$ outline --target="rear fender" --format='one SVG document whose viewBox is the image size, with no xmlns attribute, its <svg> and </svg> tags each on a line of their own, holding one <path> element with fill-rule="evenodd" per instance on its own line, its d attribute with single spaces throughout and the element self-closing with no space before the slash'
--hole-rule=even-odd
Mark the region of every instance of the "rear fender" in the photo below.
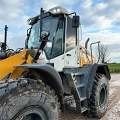
<svg viewBox="0 0 120 120">
<path fill-rule="evenodd" d="M 88 99 L 90 97 L 93 86 L 94 80 L 95 75 L 96 77 L 96 73 L 100 73 L 105 75 L 110 81 L 111 78 L 110 73 L 107 65 L 105 64 L 94 64 L 91 69 L 89 75 L 87 87 L 87 93 Z"/>
</svg>

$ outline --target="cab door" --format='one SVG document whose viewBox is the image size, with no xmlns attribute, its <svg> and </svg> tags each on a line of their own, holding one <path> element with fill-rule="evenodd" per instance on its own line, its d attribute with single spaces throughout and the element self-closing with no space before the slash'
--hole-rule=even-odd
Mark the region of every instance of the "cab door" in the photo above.
<svg viewBox="0 0 120 120">
<path fill-rule="evenodd" d="M 64 42 L 65 44 L 64 39 L 64 31 L 65 33 L 64 27 L 65 29 L 64 24 L 64 18 L 63 18 L 59 20 L 57 28 L 55 32 L 53 43 L 51 53 L 52 58 L 50 60 L 51 63 L 54 63 L 54 68 L 58 71 L 60 72 L 63 71 L 64 65 L 64 57 L 65 59 L 64 54 L 64 47 L 65 49 L 64 45 L 65 47 Z"/>
<path fill-rule="evenodd" d="M 66 38 L 65 42 L 66 40 L 65 45 L 66 43 L 65 48 L 65 67 L 78 67 L 79 66 L 77 58 L 78 54 L 77 39 L 77 33 L 76 35 L 77 29 L 72 27 L 72 18 L 68 17 L 67 16 L 66 22 L 67 26 L 66 27 Z"/>
</svg>

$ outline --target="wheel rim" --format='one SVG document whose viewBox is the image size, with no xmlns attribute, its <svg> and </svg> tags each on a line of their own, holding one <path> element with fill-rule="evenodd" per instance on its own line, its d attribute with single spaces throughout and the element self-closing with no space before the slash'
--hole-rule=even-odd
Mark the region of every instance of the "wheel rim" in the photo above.
<svg viewBox="0 0 120 120">
<path fill-rule="evenodd" d="M 45 114 L 45 112 L 42 108 L 34 107 L 32 106 L 31 108 L 27 108 L 23 110 L 19 113 L 18 114 L 15 118 L 15 120 L 47 120 L 47 114 Z"/>
<path fill-rule="evenodd" d="M 99 104 L 102 109 L 103 108 L 105 107 L 107 100 L 107 88 L 104 84 L 101 88 L 100 93 L 100 97 L 99 101 L 100 99 Z"/>
<path fill-rule="evenodd" d="M 43 120 L 40 115 L 34 113 L 30 113 L 32 114 L 25 115 L 21 120 Z"/>
</svg>

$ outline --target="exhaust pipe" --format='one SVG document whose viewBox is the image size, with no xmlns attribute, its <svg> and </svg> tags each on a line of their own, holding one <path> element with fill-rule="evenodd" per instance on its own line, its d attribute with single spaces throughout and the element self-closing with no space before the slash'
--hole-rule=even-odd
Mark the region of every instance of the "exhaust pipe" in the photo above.
<svg viewBox="0 0 120 120">
<path fill-rule="evenodd" d="M 7 50 L 6 49 L 7 43 L 7 32 L 8 28 L 6 24 L 5 27 L 5 33 L 4 40 L 4 44 L 3 51 Z"/>
<path fill-rule="evenodd" d="M 85 47 L 87 50 L 88 43 L 90 39 L 91 38 L 88 38 L 85 43 Z"/>
</svg>

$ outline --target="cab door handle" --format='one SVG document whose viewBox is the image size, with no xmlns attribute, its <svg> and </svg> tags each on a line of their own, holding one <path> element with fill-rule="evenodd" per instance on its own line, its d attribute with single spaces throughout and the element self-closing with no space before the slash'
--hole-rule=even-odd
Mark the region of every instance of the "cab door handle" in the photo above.
<svg viewBox="0 0 120 120">
<path fill-rule="evenodd" d="M 67 56 L 71 56 L 71 54 L 66 54 Z"/>
</svg>

